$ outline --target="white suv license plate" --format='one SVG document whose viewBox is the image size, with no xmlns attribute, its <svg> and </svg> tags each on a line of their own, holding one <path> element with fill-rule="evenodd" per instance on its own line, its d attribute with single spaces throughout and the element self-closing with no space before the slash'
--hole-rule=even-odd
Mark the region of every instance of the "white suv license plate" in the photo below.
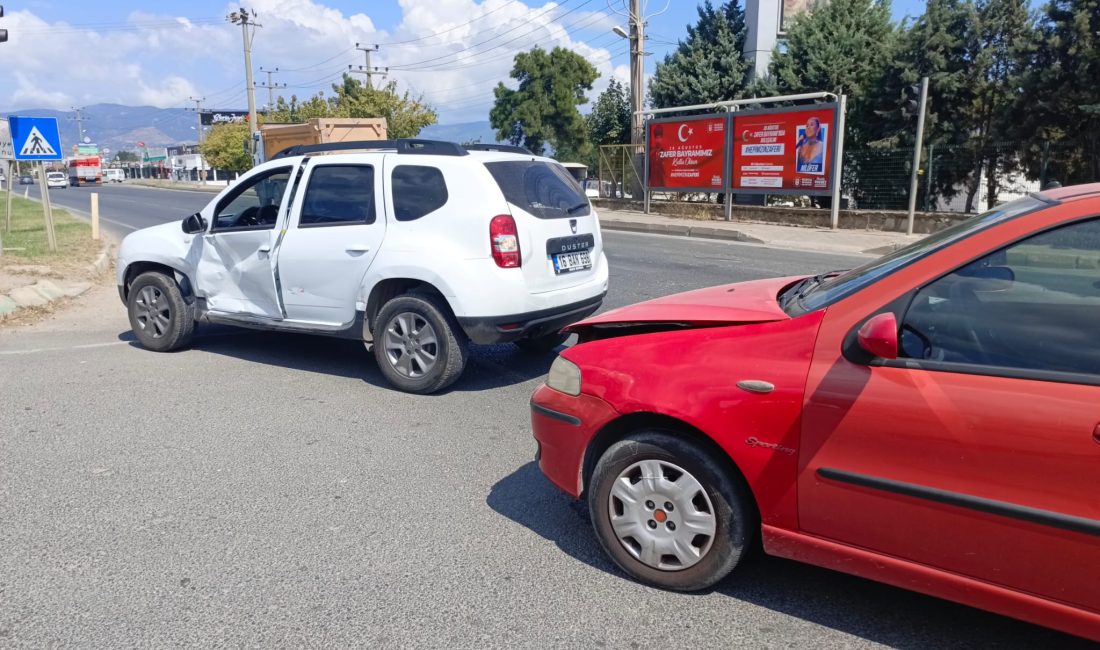
<svg viewBox="0 0 1100 650">
<path fill-rule="evenodd" d="M 591 268 L 591 260 L 589 251 L 574 252 L 557 254 L 552 257 L 556 274 L 561 274 L 584 270 Z"/>
</svg>

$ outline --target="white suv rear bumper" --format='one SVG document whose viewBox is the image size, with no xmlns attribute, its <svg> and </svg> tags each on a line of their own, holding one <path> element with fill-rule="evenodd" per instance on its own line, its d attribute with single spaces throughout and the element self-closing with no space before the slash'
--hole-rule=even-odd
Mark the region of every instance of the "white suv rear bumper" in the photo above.
<svg viewBox="0 0 1100 650">
<path fill-rule="evenodd" d="M 531 336 L 549 334 L 591 315 L 601 306 L 608 287 L 608 268 L 606 258 L 602 253 L 591 278 L 583 283 L 564 289 L 539 293 L 529 293 L 521 275 L 512 269 L 500 269 L 504 274 L 492 274 L 505 281 L 492 284 L 483 292 L 488 299 L 485 305 L 474 305 L 465 313 L 456 315 L 460 325 L 473 342 L 481 344 L 508 342 Z M 514 276 L 514 285 L 509 281 Z"/>
</svg>

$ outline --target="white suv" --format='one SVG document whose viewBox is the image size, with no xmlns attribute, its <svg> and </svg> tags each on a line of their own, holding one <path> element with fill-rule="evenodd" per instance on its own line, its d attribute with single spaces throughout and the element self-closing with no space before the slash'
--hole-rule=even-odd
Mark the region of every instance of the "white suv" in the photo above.
<svg viewBox="0 0 1100 650">
<path fill-rule="evenodd" d="M 386 379 L 405 392 L 435 392 L 459 378 L 467 358 L 467 343 L 515 342 L 528 349 L 550 350 L 565 340 L 558 330 L 598 310 L 608 288 L 608 271 L 597 215 L 571 176 L 559 163 L 516 147 L 454 144 L 423 139 L 296 146 L 259 165 L 182 223 L 165 224 L 129 234 L 119 249 L 116 279 L 136 337 L 145 348 L 164 352 L 187 345 L 197 321 L 361 339 L 371 348 Z"/>
</svg>

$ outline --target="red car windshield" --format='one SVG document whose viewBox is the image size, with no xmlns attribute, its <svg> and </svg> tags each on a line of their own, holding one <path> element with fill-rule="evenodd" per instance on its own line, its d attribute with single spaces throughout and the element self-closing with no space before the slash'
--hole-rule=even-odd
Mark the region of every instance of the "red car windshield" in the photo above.
<svg viewBox="0 0 1100 650">
<path fill-rule="evenodd" d="M 826 307 L 913 262 L 994 225 L 1053 204 L 1048 200 L 1032 195 L 1008 203 L 935 233 L 859 267 L 842 273 L 832 273 L 807 279 L 788 288 L 780 298 L 780 303 L 790 316 L 796 316 Z"/>
</svg>

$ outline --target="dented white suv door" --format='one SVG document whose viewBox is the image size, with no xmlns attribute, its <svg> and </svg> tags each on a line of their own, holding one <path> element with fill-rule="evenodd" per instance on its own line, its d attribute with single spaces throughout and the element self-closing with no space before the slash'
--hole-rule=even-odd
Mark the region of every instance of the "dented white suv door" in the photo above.
<svg viewBox="0 0 1100 650">
<path fill-rule="evenodd" d="M 240 181 L 214 205 L 209 216 L 211 224 L 209 230 L 202 235 L 201 254 L 196 266 L 196 287 L 198 295 L 205 298 L 208 311 L 230 315 L 257 317 L 268 319 L 283 319 L 283 314 L 275 277 L 272 253 L 287 219 L 286 208 L 297 163 L 282 166 L 261 168 Z"/>
</svg>

